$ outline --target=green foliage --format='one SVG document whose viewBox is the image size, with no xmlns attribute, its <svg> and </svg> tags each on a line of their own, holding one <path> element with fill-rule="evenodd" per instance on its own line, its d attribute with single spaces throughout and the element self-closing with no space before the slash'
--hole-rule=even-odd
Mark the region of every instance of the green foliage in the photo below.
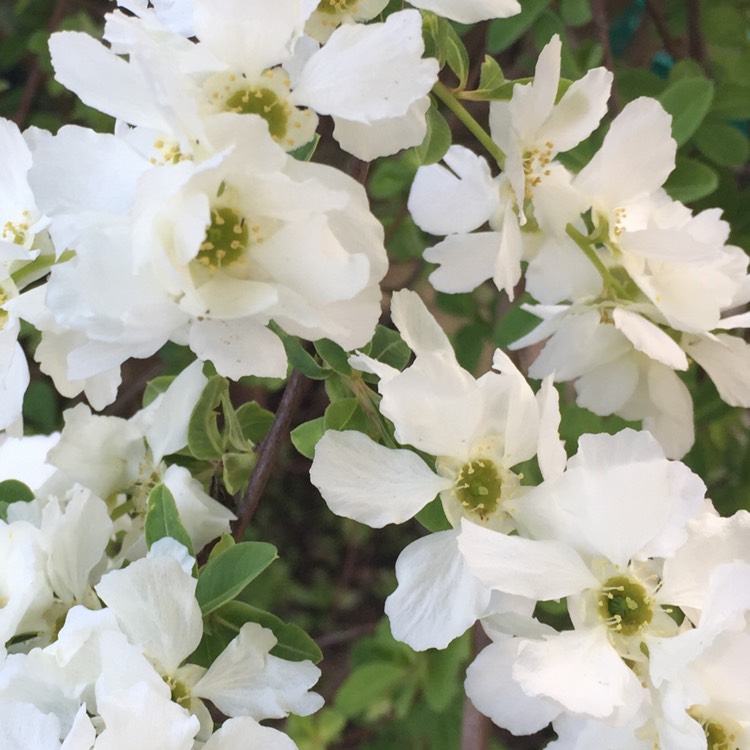
<svg viewBox="0 0 750 750">
<path fill-rule="evenodd" d="M 522 36 L 534 23 L 539 15 L 550 5 L 551 0 L 524 0 L 521 13 L 506 19 L 497 19 L 490 22 L 489 30 L 487 36 L 487 51 L 491 54 L 496 54 L 506 49 Z"/>
<path fill-rule="evenodd" d="M 452 137 L 450 129 L 444 117 L 440 113 L 436 102 L 433 98 L 426 115 L 427 132 L 423 143 L 411 149 L 411 159 L 421 166 L 437 163 L 444 156 L 451 144 Z"/>
<path fill-rule="evenodd" d="M 148 499 L 148 507 L 145 522 L 145 539 L 149 548 L 158 540 L 167 537 L 171 537 L 186 547 L 190 555 L 194 556 L 193 546 L 189 535 L 182 524 L 174 498 L 168 487 L 163 484 L 158 484 L 150 491 Z"/>
<path fill-rule="evenodd" d="M 664 187 L 674 199 L 689 203 L 709 195 L 715 191 L 719 183 L 719 179 L 716 171 L 701 161 L 684 156 L 678 155 L 675 169 L 669 177 Z"/>
<path fill-rule="evenodd" d="M 423 16 L 423 35 L 425 39 L 425 55 L 437 59 L 441 67 L 447 65 L 457 78 L 459 88 L 464 88 L 468 78 L 470 62 L 467 51 L 460 37 L 449 21 L 430 12 L 425 12 Z"/>
<path fill-rule="evenodd" d="M 302 750 L 322 750 L 345 738 L 347 726 L 355 725 L 366 729 L 365 739 L 358 742 L 357 747 L 371 748 L 392 747 L 395 742 L 405 746 L 453 749 L 458 746 L 463 676 L 469 656 L 469 635 L 456 639 L 444 651 L 430 650 L 417 653 L 392 638 L 386 622 L 382 621 L 373 636 L 360 640 L 352 651 L 353 670 L 341 686 L 324 718 L 317 717 L 297 718 L 288 724 L 287 729 Z"/>
<path fill-rule="evenodd" d="M 244 588 L 277 558 L 277 551 L 273 545 L 262 542 L 241 542 L 226 549 L 220 554 L 210 559 L 199 573 L 196 591 L 196 597 L 204 615 L 209 614 L 238 596 Z"/>
<path fill-rule="evenodd" d="M 713 99 L 714 85 L 707 79 L 703 77 L 682 78 L 669 85 L 658 98 L 667 112 L 672 115 L 672 134 L 678 145 L 684 145 L 698 129 L 708 113 Z"/>
<path fill-rule="evenodd" d="M 293 429 L 290 436 L 293 445 L 302 455 L 311 460 L 313 459 L 315 446 L 325 431 L 325 420 L 322 416 L 304 423 Z"/>
<path fill-rule="evenodd" d="M 445 515 L 440 497 L 436 497 L 421 510 L 416 516 L 416 520 L 430 532 L 437 532 L 451 529 L 452 527 Z"/>
<path fill-rule="evenodd" d="M 191 466 L 193 473 L 201 476 L 206 484 L 210 484 L 212 476 L 218 475 L 230 496 L 241 492 L 246 485 L 257 461 L 254 449 L 256 441 L 262 440 L 273 421 L 274 415 L 253 402 L 245 403 L 237 411 L 231 403 L 228 380 L 218 375 L 213 375 L 208 380 L 191 415 L 188 427 L 188 456 L 198 460 L 199 464 Z"/>
</svg>

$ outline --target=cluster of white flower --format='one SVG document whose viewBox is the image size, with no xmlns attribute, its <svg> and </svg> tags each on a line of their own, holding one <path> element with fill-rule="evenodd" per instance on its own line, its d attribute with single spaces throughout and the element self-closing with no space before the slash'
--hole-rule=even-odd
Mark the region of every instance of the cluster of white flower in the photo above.
<svg viewBox="0 0 750 750">
<path fill-rule="evenodd" d="M 311 661 L 290 662 L 269 653 L 277 641 L 272 631 L 248 621 L 207 668 L 189 661 L 204 637 L 203 611 L 196 596 L 195 560 L 183 545 L 167 536 L 148 545 L 147 515 L 154 490 L 167 488 L 192 548 L 198 551 L 227 531 L 234 514 L 208 496 L 184 467 L 164 464 L 163 455 L 181 450 L 187 443 L 190 412 L 207 381 L 197 362 L 182 372 L 165 392 L 130 420 L 94 415 L 82 404 L 66 412 L 63 432 L 44 438 L 7 438 L 0 446 L 0 480 L 23 481 L 34 495 L 27 497 L 21 484 L 5 491 L 7 520 L 0 521 L 2 576 L 0 583 L 0 637 L 3 659 L 0 663 L 0 746 L 13 750 L 142 748 L 188 750 L 196 746 L 230 749 L 249 739 L 276 749 L 295 747 L 284 734 L 258 724 L 261 719 L 311 713 L 321 707 L 321 697 L 308 691 L 320 674 Z M 231 719 L 217 732 L 203 698 Z"/>
<path fill-rule="evenodd" d="M 591 136 L 606 114 L 612 74 L 602 67 L 561 86 L 559 37 L 542 49 L 532 83 L 512 82 L 490 107 L 487 146 L 502 172 L 464 146 L 450 146 L 439 163 L 419 167 L 407 206 L 420 229 L 446 238 L 425 252 L 438 292 L 469 292 L 490 279 L 511 298 L 522 278 L 541 324 L 512 348 L 547 342 L 528 372 L 543 383 L 536 393 L 506 353 L 494 351 L 493 369 L 477 379 L 460 366 L 448 337 L 416 294 L 403 289 L 392 296 L 392 320 L 415 357 L 401 370 L 367 350 L 381 312 L 379 285 L 387 270 L 384 235 L 361 184 L 338 169 L 313 162 L 319 114 L 333 118 L 333 138 L 352 158 L 369 161 L 425 142 L 444 51 L 424 55 L 433 13 L 463 24 L 517 14 L 518 0 L 411 0 L 412 8 L 386 11 L 387 0 L 123 0 L 106 18 L 103 43 L 78 31 L 54 33 L 49 44 L 56 79 L 88 105 L 117 119 L 111 135 L 69 125 L 54 134 L 0 120 L 0 422 L 0 664 L 0 747 L 12 750 L 233 750 L 250 746 L 295 750 L 291 738 L 258 722 L 315 712 L 323 700 L 310 690 L 320 674 L 312 662 L 280 659 L 276 635 L 236 597 L 276 553 L 269 544 L 232 541 L 227 533 L 235 517 L 186 466 L 205 458 L 233 495 L 254 466 L 253 445 L 227 401 L 219 399 L 230 438 L 191 454 L 195 411 L 212 387 L 204 362 L 227 378 L 286 376 L 288 336 L 331 343 L 352 354 L 353 381 L 377 383 L 381 444 L 362 432 L 327 430 L 316 444 L 311 477 L 333 512 L 376 527 L 429 515 L 434 532 L 407 546 L 396 563 L 397 588 L 385 603 L 394 636 L 416 649 L 443 648 L 479 620 L 492 640 L 469 667 L 465 690 L 478 709 L 517 735 L 554 726 L 554 749 L 750 750 L 750 683 L 738 664 L 750 660 L 750 514 L 719 518 L 700 479 L 679 461 L 694 443 L 692 399 L 677 373 L 697 361 L 730 405 L 750 406 L 750 345 L 730 331 L 750 326 L 748 259 L 715 209 L 694 214 L 662 187 L 676 165 L 670 118 L 654 99 L 636 98 L 614 119 L 597 153 L 575 174 L 563 156 Z M 34 358 L 66 398 L 83 394 L 97 411 L 115 401 L 125 360 L 152 356 L 169 341 L 188 347 L 197 359 L 130 420 L 94 414 L 82 403 L 66 411 L 60 435 L 20 438 L 21 406 L 30 375 L 18 337 L 22 320 L 41 332 Z M 575 380 L 578 404 L 600 415 L 617 414 L 651 431 L 583 436 L 572 459 L 560 441 L 557 381 Z M 566 599 L 568 627 L 552 627 L 549 601 Z M 215 613 L 239 612 L 234 632 L 217 637 Z M 540 484 L 528 484 L 526 466 L 539 469 Z"/>
<path fill-rule="evenodd" d="M 491 135 L 506 157 L 502 174 L 493 179 L 487 162 L 461 146 L 450 147 L 444 163 L 419 169 L 408 204 L 416 223 L 427 232 L 448 237 L 424 253 L 427 260 L 440 264 L 430 277 L 435 288 L 447 292 L 470 291 L 488 278 L 511 296 L 521 277 L 521 261 L 528 262 L 524 288 L 540 303 L 526 308 L 544 320 L 534 331 L 511 346 L 516 349 L 550 339 L 528 372 L 538 379 L 553 373 L 556 381 L 574 380 L 579 404 L 600 415 L 617 414 L 628 420 L 639 421 L 657 437 L 670 457 L 681 458 L 694 443 L 692 399 L 674 370 L 687 370 L 689 356 L 705 369 L 727 404 L 750 407 L 750 381 L 741 375 L 750 368 L 750 347 L 742 338 L 722 332 L 750 325 L 749 316 L 727 314 L 750 300 L 747 254 L 742 249 L 726 244 L 730 228 L 715 209 L 694 216 L 683 204 L 670 198 L 661 186 L 675 167 L 676 144 L 671 135 L 671 119 L 656 100 L 641 97 L 628 104 L 613 122 L 599 151 L 578 174 L 572 174 L 555 158 L 590 136 L 605 113 L 612 75 L 602 67 L 590 71 L 556 100 L 560 78 L 560 40 L 556 36 L 540 54 L 533 83 L 515 86 L 510 102 L 493 102 L 490 107 Z M 490 230 L 474 232 L 488 222 Z"/>
<path fill-rule="evenodd" d="M 559 738 L 551 748 L 613 747 L 674 750 L 715 748 L 750 748 L 750 715 L 746 679 L 736 668 L 750 644 L 750 514 L 743 511 L 728 519 L 719 518 L 705 494 L 705 484 L 682 463 L 668 460 L 658 442 L 647 432 L 583 435 L 576 454 L 569 461 L 556 433 L 559 420 L 556 393 L 547 379 L 536 398 L 524 378 L 498 349 L 492 370 L 476 380 L 458 365 L 446 336 L 414 293 L 403 291 L 393 295 L 394 322 L 417 357 L 402 373 L 361 355 L 350 358 L 353 365 L 380 376 L 381 412 L 393 422 L 395 440 L 404 447 L 382 447 L 357 431 L 327 431 L 317 445 L 311 476 L 332 511 L 376 527 L 406 520 L 438 496 L 451 529 L 434 533 L 407 546 L 396 563 L 398 587 L 385 604 L 394 635 L 416 649 L 442 648 L 479 619 L 494 643 L 480 653 L 468 670 L 465 690 L 478 709 L 515 734 L 534 733 L 552 722 Z M 560 631 L 545 623 L 539 602 L 566 598 L 570 627 Z M 514 467 L 536 456 L 544 480 L 537 487 L 525 486 Z"/>
</svg>

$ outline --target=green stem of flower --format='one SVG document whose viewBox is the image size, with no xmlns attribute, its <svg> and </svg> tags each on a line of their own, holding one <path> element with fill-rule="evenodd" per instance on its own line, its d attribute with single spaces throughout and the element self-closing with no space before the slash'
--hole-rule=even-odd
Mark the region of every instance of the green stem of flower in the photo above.
<svg viewBox="0 0 750 750">
<path fill-rule="evenodd" d="M 457 98 L 442 82 L 438 81 L 433 87 L 432 91 L 459 120 L 477 139 L 480 143 L 495 160 L 500 168 L 504 168 L 505 158 L 504 153 L 485 130 L 460 102 Z"/>
<path fill-rule="evenodd" d="M 621 286 L 615 279 L 594 250 L 591 238 L 578 231 L 572 224 L 568 224 L 566 228 L 566 233 L 579 247 L 594 266 L 601 276 L 606 289 L 610 290 L 620 297 L 625 296 L 624 291 Z"/>
</svg>

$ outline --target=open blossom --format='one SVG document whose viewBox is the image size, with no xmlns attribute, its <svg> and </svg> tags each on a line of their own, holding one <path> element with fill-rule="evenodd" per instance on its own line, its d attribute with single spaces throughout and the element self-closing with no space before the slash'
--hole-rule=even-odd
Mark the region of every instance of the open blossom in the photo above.
<svg viewBox="0 0 750 750">
<path fill-rule="evenodd" d="M 127 122 L 157 130 L 159 139 L 176 145 L 180 150 L 191 147 L 186 129 L 199 139 L 202 120 L 211 114 L 226 111 L 262 117 L 275 141 L 289 151 L 312 140 L 317 124 L 316 113 L 332 115 L 336 125 L 334 136 L 345 150 L 367 160 L 421 143 L 426 133 L 427 95 L 437 79 L 437 60 L 422 58 L 421 15 L 412 9 L 393 13 L 382 23 L 347 23 L 335 29 L 321 49 L 301 32 L 316 4 L 284 0 L 271 5 L 255 0 L 245 2 L 194 0 L 191 21 L 194 42 L 160 24 L 158 17 L 127 18 L 120 13 L 111 14 L 104 34 L 118 53 L 128 53 L 129 63 L 86 35 L 69 32 L 52 35 L 51 48 L 57 78 L 84 101 Z M 98 66 L 98 73 L 82 75 L 83 59 Z M 311 22 L 321 17 L 320 9 Z"/>
<path fill-rule="evenodd" d="M 44 271 L 31 271 L 31 264 L 43 254 L 50 255 L 51 248 L 46 231 L 47 219 L 40 210 L 28 182 L 28 173 L 32 163 L 32 153 L 18 127 L 10 121 L 0 118 L 0 430 L 19 424 L 23 397 L 29 382 L 29 373 L 25 355 L 17 340 L 20 328 L 19 317 L 7 308 L 7 303 L 15 297 L 23 287 L 37 279 Z"/>
<path fill-rule="evenodd" d="M 434 456 L 434 469 L 409 448 L 384 448 L 362 433 L 327 431 L 317 445 L 310 477 L 334 512 L 377 527 L 411 518 L 439 494 L 445 514 L 454 529 L 435 533 L 408 546 L 399 558 L 396 569 L 399 586 L 385 604 L 395 636 L 416 648 L 442 647 L 473 623 L 489 603 L 489 594 L 467 570 L 455 544 L 462 516 L 506 532 L 514 528 L 513 511 L 522 488 L 514 467 L 542 450 L 554 455 L 556 442 L 541 425 L 552 425 L 555 406 L 545 391 L 539 402 L 520 373 L 502 352 L 495 352 L 494 370 L 476 380 L 459 366 L 447 338 L 414 292 L 400 291 L 393 296 L 393 316 L 402 336 L 417 355 L 414 363 L 401 372 L 359 354 L 351 361 L 380 376 L 381 410 L 394 424 L 396 441 Z"/>
<path fill-rule="evenodd" d="M 121 533 L 119 558 L 133 560 L 146 554 L 143 530 L 149 494 L 157 484 L 163 483 L 173 496 L 183 524 L 197 551 L 229 529 L 229 522 L 235 517 L 231 511 L 206 494 L 199 482 L 182 466 L 164 464 L 163 457 L 186 447 L 190 414 L 207 380 L 201 371 L 201 362 L 196 362 L 180 374 L 163 394 L 129 420 L 111 416 L 95 415 L 82 403 L 64 413 L 65 425 L 58 442 L 49 452 L 46 461 L 58 470 L 39 490 L 41 495 L 60 494 L 76 481 L 107 501 L 118 516 L 116 530 Z"/>
<path fill-rule="evenodd" d="M 642 97 L 628 104 L 613 123 L 600 149 L 572 183 L 586 198 L 594 228 L 591 237 L 577 236 L 600 265 L 601 276 L 597 284 L 582 275 L 581 263 L 589 263 L 589 277 L 595 268 L 579 250 L 577 265 L 565 262 L 546 248 L 531 261 L 528 289 L 545 303 L 525 308 L 543 320 L 539 327 L 512 345 L 512 349 L 548 340 L 528 372 L 533 377 L 544 377 L 554 372 L 556 381 L 575 379 L 577 403 L 601 415 L 617 414 L 628 420 L 638 420 L 659 439 L 670 457 L 682 457 L 694 441 L 692 400 L 675 371 L 688 370 L 689 357 L 704 367 L 727 404 L 743 406 L 750 404 L 750 387 L 736 375 L 750 365 L 750 346 L 727 331 L 748 326 L 748 315 L 731 315 L 730 311 L 748 300 L 747 255 L 739 248 L 727 244 L 729 228 L 716 209 L 695 214 L 667 196 L 661 186 L 674 168 L 676 145 L 672 138 L 670 118 L 657 101 Z"/>
<path fill-rule="evenodd" d="M 471 570 L 486 584 L 500 591 L 542 600 L 566 595 L 573 629 L 560 632 L 522 632 L 513 641 L 502 635 L 470 668 L 466 691 L 492 716 L 526 716 L 526 732 L 536 731 L 564 712 L 605 719 L 616 725 L 631 720 L 648 697 L 638 676 L 647 674 L 649 646 L 653 639 L 674 638 L 679 625 L 670 615 L 672 602 L 661 583 L 666 580 L 665 564 L 688 539 L 687 523 L 704 509 L 704 484 L 682 464 L 666 460 L 657 442 L 647 433 L 626 430 L 616 435 L 584 435 L 577 454 L 569 460 L 565 471 L 527 492 L 519 502 L 517 517 L 520 532 L 529 538 L 507 537 L 464 521 L 458 544 Z M 483 692 L 495 672 L 515 684 L 510 690 L 517 707 L 499 705 L 502 681 L 494 697 Z"/>
<path fill-rule="evenodd" d="M 348 349 L 365 344 L 371 335 L 380 312 L 378 282 L 387 269 L 381 227 L 369 211 L 362 187 L 336 169 L 291 159 L 272 141 L 262 120 L 224 113 L 211 121 L 212 142 L 222 147 L 211 159 L 153 166 L 122 138 L 91 133 L 82 129 L 64 129 L 40 147 L 34 177 L 52 218 L 52 230 L 62 246 L 74 246 L 76 256 L 54 268 L 46 290 L 34 290 L 16 300 L 16 311 L 44 331 L 37 356 L 66 396 L 85 390 L 98 409 L 115 398 L 121 363 L 129 357 L 148 357 L 170 339 L 187 344 L 203 359 L 211 359 L 219 371 L 234 379 L 247 374 L 282 377 L 286 372 L 286 356 L 280 339 L 265 326 L 273 320 L 290 333 L 313 339 L 328 337 Z M 49 186 L 70 178 L 72 186 L 64 200 Z M 122 181 L 100 192 L 111 169 L 119 169 Z M 80 171 L 79 156 L 88 164 L 87 181 L 73 177 Z M 90 161 L 92 152 L 102 155 L 100 160 Z"/>
<path fill-rule="evenodd" d="M 0 738 L 9 750 L 58 750 L 126 750 L 136 745 L 147 750 L 191 750 L 196 746 L 226 750 L 240 750 L 250 738 L 278 750 L 294 750 L 295 744 L 282 733 L 257 723 L 266 718 L 282 718 L 292 711 L 303 715 L 319 709 L 323 699 L 309 691 L 320 671 L 309 662 L 289 662 L 268 653 L 277 641 L 271 632 L 254 623 L 247 623 L 208 670 L 187 661 L 203 636 L 203 619 L 195 597 L 196 581 L 189 573 L 195 562 L 182 546 L 167 538 L 154 543 L 147 557 L 102 577 L 96 588 L 104 608 L 89 609 L 81 605 L 71 608 L 54 641 L 41 648 L 38 643 L 27 653 L 13 653 L 0 663 L 0 711 L 3 717 Z M 209 700 L 230 718 L 217 732 L 203 700 Z M 47 744 L 23 744 L 42 740 Z"/>
<path fill-rule="evenodd" d="M 557 154 L 573 148 L 595 129 L 604 115 L 612 77 L 604 68 L 595 68 L 571 86 L 556 103 L 560 74 L 561 41 L 556 35 L 541 51 L 533 83 L 516 85 L 510 102 L 492 102 L 490 110 L 491 135 L 505 155 L 504 172 L 493 179 L 487 162 L 461 146 L 452 146 L 444 158 L 447 168 L 437 164 L 420 168 L 411 189 L 408 206 L 417 226 L 432 234 L 448 236 L 444 241 L 426 251 L 424 258 L 441 266 L 430 278 L 438 290 L 450 292 L 468 291 L 490 278 L 511 296 L 521 274 L 521 260 L 531 257 L 536 235 L 527 224 L 540 228 L 547 237 L 564 237 L 567 223 L 578 220 L 586 201 L 572 184 L 572 176 L 555 158 Z M 488 221 L 491 230 L 475 231 Z"/>
</svg>

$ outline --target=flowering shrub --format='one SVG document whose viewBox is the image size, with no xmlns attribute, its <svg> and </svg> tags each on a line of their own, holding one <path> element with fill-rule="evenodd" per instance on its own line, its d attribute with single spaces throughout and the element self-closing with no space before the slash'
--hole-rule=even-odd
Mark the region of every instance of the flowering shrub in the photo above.
<svg viewBox="0 0 750 750">
<path fill-rule="evenodd" d="M 610 18 L 600 0 L 277 0 L 120 0 L 107 8 L 100 40 L 79 16 L 49 36 L 50 95 L 64 87 L 78 102 L 78 123 L 26 123 L 28 110 L 0 122 L 0 747 L 10 750 L 215 750 L 406 746 L 467 749 L 532 746 L 565 749 L 750 750 L 750 621 L 750 510 L 746 408 L 750 405 L 750 284 L 746 205 L 750 89 L 736 71 L 750 59 L 750 15 L 741 2 L 690 3 L 673 17 L 649 1 Z M 656 29 L 669 62 L 662 78 L 614 59 L 613 41 L 627 24 Z M 358 638 L 342 684 L 313 691 L 337 643 Z M 292 422 L 291 440 L 331 516 L 298 484 L 287 490 L 293 459 L 283 451 Z M 406 523 L 392 558 L 367 529 Z M 387 621 L 358 623 L 382 592 Z M 22 36 L 30 3 L 18 2 L 11 18 Z M 691 59 L 679 60 L 675 34 L 686 36 Z M 306 410 L 302 400 L 312 380 L 323 384 Z M 316 566 L 342 567 L 335 587 Z M 355 625 L 330 633 L 345 611 Z M 317 539 L 324 512 L 330 539 Z"/>
</svg>

